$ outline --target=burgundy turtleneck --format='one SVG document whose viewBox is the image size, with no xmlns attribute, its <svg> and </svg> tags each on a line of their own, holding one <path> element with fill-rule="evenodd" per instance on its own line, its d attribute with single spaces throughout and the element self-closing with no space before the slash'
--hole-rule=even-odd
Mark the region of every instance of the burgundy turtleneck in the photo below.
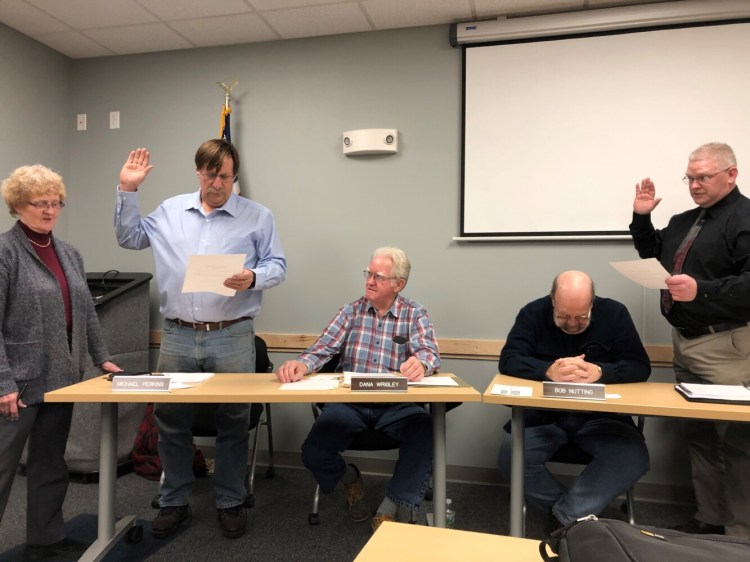
<svg viewBox="0 0 750 562">
<path fill-rule="evenodd" d="M 18 221 L 21 227 L 39 257 L 42 261 L 53 273 L 57 279 L 61 290 L 61 295 L 64 303 L 66 323 L 69 332 L 72 328 L 72 322 L 71 301 L 67 279 L 60 263 L 52 241 L 52 237 L 51 232 L 47 234 L 43 234 L 32 230 L 22 222 Z"/>
</svg>

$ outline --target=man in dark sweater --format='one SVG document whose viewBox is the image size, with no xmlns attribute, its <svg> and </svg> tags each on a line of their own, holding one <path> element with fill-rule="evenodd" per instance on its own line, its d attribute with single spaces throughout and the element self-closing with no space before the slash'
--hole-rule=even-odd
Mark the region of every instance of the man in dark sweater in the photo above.
<svg viewBox="0 0 750 562">
<path fill-rule="evenodd" d="M 520 310 L 500 355 L 499 371 L 504 374 L 536 381 L 613 384 L 645 381 L 650 376 L 650 362 L 627 309 L 620 302 L 595 296 L 593 282 L 589 276 L 579 271 L 567 271 L 555 277 L 550 295 L 531 302 Z M 526 500 L 550 511 L 552 527 L 558 527 L 590 514 L 598 514 L 609 502 L 628 489 L 649 470 L 649 455 L 642 436 L 630 417 L 611 414 L 597 414 L 525 409 L 525 469 L 524 487 Z M 545 465 L 560 448 L 571 442 L 593 458 L 569 488 L 553 476 Z M 505 437 L 500 450 L 498 465 L 507 478 L 510 474 L 511 438 Z"/>
</svg>

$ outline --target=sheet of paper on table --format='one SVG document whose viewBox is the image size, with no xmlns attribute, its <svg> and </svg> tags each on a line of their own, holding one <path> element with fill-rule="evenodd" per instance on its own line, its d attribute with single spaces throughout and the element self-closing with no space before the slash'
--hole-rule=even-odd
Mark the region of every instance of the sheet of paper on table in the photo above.
<svg viewBox="0 0 750 562">
<path fill-rule="evenodd" d="M 214 373 L 162 373 L 163 376 L 167 376 L 171 379 L 170 390 L 177 389 L 194 388 L 214 376 Z"/>
<path fill-rule="evenodd" d="M 491 390 L 491 394 L 496 395 L 528 397 L 532 397 L 532 387 L 518 386 L 514 386 L 499 384 L 494 384 Z"/>
</svg>

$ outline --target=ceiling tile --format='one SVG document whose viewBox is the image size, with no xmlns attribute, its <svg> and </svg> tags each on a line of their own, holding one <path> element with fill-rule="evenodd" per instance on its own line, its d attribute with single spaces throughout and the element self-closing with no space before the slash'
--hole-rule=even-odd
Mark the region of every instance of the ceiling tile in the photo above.
<svg viewBox="0 0 750 562">
<path fill-rule="evenodd" d="M 262 13 L 262 17 L 284 38 L 310 37 L 331 34 L 338 34 L 369 31 L 373 29 L 359 6 L 353 3 L 335 4 L 270 11 Z"/>
<path fill-rule="evenodd" d="M 274 10 L 300 7 L 339 3 L 345 3 L 354 4 L 354 0 L 246 0 L 248 4 L 257 10 Z"/>
<path fill-rule="evenodd" d="M 133 26 L 125 26 L 114 28 L 86 30 L 85 34 L 117 54 L 129 54 L 190 48 L 195 46 L 162 23 L 156 23 Z"/>
<path fill-rule="evenodd" d="M 50 47 L 71 58 L 85 58 L 105 56 L 116 54 L 77 31 L 70 31 L 68 32 L 62 32 L 52 33 L 35 36 L 34 39 Z"/>
<path fill-rule="evenodd" d="M 178 32 L 197 46 L 212 46 L 256 42 L 274 40 L 280 38 L 257 14 L 241 14 L 236 16 L 185 20 L 169 22 L 169 26 Z"/>
<path fill-rule="evenodd" d="M 247 13 L 251 13 L 252 9 L 242 0 L 136 0 L 139 4 L 163 20 L 166 21 L 230 15 Z"/>
<path fill-rule="evenodd" d="M 139 24 L 158 21 L 157 19 L 142 7 L 132 0 L 26 0 L 31 4 L 76 29 L 87 29 Z"/>
<path fill-rule="evenodd" d="M 558 11 L 580 9 L 584 8 L 584 0 L 545 0 L 541 2 L 537 0 L 474 0 L 478 18 L 484 18 L 514 14 L 535 14 L 550 13 Z"/>
<path fill-rule="evenodd" d="M 381 29 L 405 27 L 416 27 L 450 22 L 469 21 L 474 18 L 469 0 L 412 0 L 408 2 L 401 0 L 365 0 L 361 3 L 377 29 Z"/>
<path fill-rule="evenodd" d="M 64 31 L 70 31 L 71 28 L 58 20 L 48 15 L 26 2 L 19 0 L 3 0 L 0 10 L 0 14 L 2 14 L 2 22 L 11 27 L 27 35 Z"/>
</svg>

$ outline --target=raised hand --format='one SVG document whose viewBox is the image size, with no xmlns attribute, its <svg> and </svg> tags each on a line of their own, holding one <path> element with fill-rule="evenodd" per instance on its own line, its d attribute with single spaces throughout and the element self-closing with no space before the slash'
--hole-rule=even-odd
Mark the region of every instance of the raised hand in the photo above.
<svg viewBox="0 0 750 562">
<path fill-rule="evenodd" d="M 649 178 L 644 178 L 640 183 L 636 184 L 635 197 L 633 207 L 634 212 L 638 214 L 643 215 L 651 213 L 656 206 L 660 203 L 661 198 L 656 198 L 655 193 L 655 183 Z"/>
<path fill-rule="evenodd" d="M 119 183 L 121 191 L 136 191 L 140 184 L 143 182 L 154 166 L 149 164 L 150 158 L 150 154 L 148 150 L 144 148 L 138 148 L 135 150 L 131 151 L 127 160 L 120 171 Z"/>
</svg>

